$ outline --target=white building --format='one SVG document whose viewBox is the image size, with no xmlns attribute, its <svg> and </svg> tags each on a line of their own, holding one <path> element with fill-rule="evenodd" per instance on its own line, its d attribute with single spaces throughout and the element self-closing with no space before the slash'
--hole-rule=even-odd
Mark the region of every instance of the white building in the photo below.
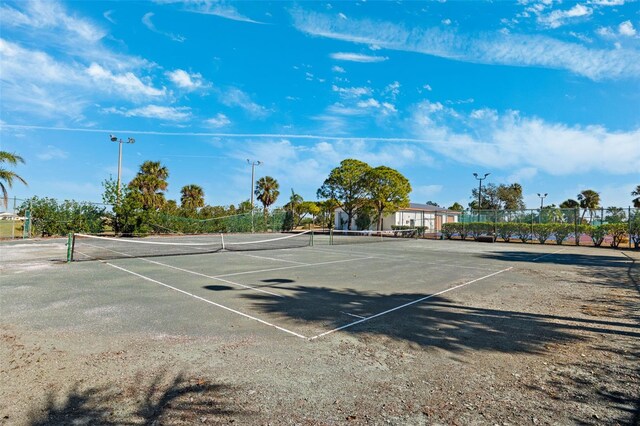
<svg viewBox="0 0 640 426">
<path fill-rule="evenodd" d="M 440 232 L 443 223 L 459 222 L 460 212 L 427 204 L 410 203 L 408 207 L 399 210 L 392 214 L 383 216 L 382 230 L 390 230 L 397 226 L 405 226 L 410 228 L 425 227 L 425 233 Z M 347 215 L 341 208 L 337 208 L 335 214 L 335 229 L 347 229 Z M 356 230 L 355 217 L 352 220 L 351 230 Z M 376 229 L 377 224 L 374 219 L 371 225 L 371 229 Z"/>
</svg>

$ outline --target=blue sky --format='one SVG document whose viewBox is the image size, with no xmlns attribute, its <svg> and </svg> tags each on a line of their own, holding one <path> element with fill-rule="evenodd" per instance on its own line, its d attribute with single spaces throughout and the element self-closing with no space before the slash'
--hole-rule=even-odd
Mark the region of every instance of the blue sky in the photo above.
<svg viewBox="0 0 640 426">
<path fill-rule="evenodd" d="M 160 161 L 170 169 L 168 199 L 179 199 L 182 185 L 202 185 L 209 205 L 237 204 L 249 198 L 251 169 L 245 159 L 261 160 L 255 176 L 271 175 L 280 182 L 280 205 L 286 202 L 292 188 L 310 201 L 330 170 L 346 158 L 358 158 L 374 166 L 385 165 L 398 169 L 412 182 L 412 202 L 434 201 L 447 206 L 457 201 L 466 206 L 477 183 L 472 173 L 492 173 L 485 183 L 521 183 L 528 207 L 539 206 L 538 192 L 550 193 L 545 202 L 557 204 L 587 188 L 600 192 L 604 206 L 631 204 L 630 192 L 640 183 L 640 3 L 627 0 L 558 1 L 554 0 L 393 2 L 221 2 L 205 0 L 160 0 L 153 2 L 25 2 L 0 2 L 0 35 L 0 149 L 20 154 L 27 162 L 14 170 L 29 182 L 28 188 L 16 182 L 9 195 L 21 198 L 35 196 L 100 202 L 103 180 L 117 175 L 118 145 L 109 141 L 110 132 L 123 139 L 135 137 L 135 145 L 123 145 L 123 181 L 128 183 L 144 160 Z"/>
</svg>

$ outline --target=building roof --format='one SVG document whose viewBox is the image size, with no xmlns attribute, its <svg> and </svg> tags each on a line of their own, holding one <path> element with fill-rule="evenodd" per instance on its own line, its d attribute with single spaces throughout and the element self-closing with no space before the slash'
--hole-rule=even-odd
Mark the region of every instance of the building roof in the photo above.
<svg viewBox="0 0 640 426">
<path fill-rule="evenodd" d="M 435 206 L 430 204 L 410 203 L 409 207 L 400 209 L 399 211 L 420 211 L 435 212 L 439 212 L 451 214 L 461 214 L 461 212 L 453 210 L 450 210 L 446 208 Z"/>
</svg>

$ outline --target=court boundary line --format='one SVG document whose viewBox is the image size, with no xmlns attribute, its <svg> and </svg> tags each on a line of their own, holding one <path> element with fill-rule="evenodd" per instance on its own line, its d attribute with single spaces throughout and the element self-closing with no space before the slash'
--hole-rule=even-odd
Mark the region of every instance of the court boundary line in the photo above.
<svg viewBox="0 0 640 426">
<path fill-rule="evenodd" d="M 401 260 L 404 262 L 417 263 L 422 265 L 439 266 L 443 266 L 456 268 L 471 269 L 489 271 L 495 271 L 495 269 L 488 268 L 454 264 L 450 263 L 424 261 L 409 259 L 401 255 L 394 254 L 389 256 L 379 256 L 368 254 L 358 251 L 338 252 L 313 246 L 313 249 L 325 253 L 330 253 L 351 254 L 365 256 L 376 259 L 389 260 Z"/>
<path fill-rule="evenodd" d="M 302 339 L 308 339 L 307 337 L 295 332 L 268 322 L 259 318 L 250 315 L 204 298 L 167 284 L 146 276 L 116 265 L 110 263 L 105 261 L 100 261 L 103 263 L 114 268 L 154 283 L 194 298 L 228 311 L 277 329 Z"/>
<path fill-rule="evenodd" d="M 143 257 L 137 257 L 111 249 L 105 249 L 107 250 L 124 256 L 129 259 L 138 259 L 150 263 L 181 271 L 187 273 L 211 279 L 240 287 L 245 289 L 257 291 L 279 297 L 284 297 L 284 296 L 259 288 L 238 283 L 197 272 L 156 261 Z M 78 250 L 77 252 L 85 256 L 92 257 Z M 86 243 L 82 243 L 92 247 L 103 248 Z M 102 260 L 100 261 L 110 265 L 107 261 Z"/>
<path fill-rule="evenodd" d="M 543 258 L 554 255 L 563 251 L 567 250 L 567 248 L 563 248 L 551 253 L 548 253 L 541 256 L 535 258 L 530 261 L 535 262 Z"/>
<path fill-rule="evenodd" d="M 315 336 L 308 338 L 308 340 L 314 340 L 325 336 L 365 322 L 404 308 L 427 300 L 439 295 L 464 287 L 482 280 L 495 276 L 499 274 L 514 269 L 510 267 L 484 276 L 455 286 L 412 301 L 362 319 L 333 329 L 319 334 Z"/>
<path fill-rule="evenodd" d="M 295 265 L 283 267 L 271 268 L 258 270 L 238 272 L 236 273 L 223 274 L 214 276 L 214 278 L 218 278 L 225 277 L 258 273 L 275 271 L 299 268 L 308 267 L 320 266 L 330 264 L 351 262 L 359 260 L 364 260 L 373 259 L 373 257 L 360 257 L 362 258 L 343 259 L 335 261 L 319 262 L 299 265 Z"/>
</svg>

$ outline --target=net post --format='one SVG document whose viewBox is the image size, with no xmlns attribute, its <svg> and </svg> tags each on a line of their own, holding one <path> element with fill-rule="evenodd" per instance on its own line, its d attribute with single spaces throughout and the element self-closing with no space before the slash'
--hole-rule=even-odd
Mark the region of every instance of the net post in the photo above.
<svg viewBox="0 0 640 426">
<path fill-rule="evenodd" d="M 75 235 L 74 233 L 70 233 L 68 234 L 67 247 L 67 263 L 69 263 L 73 261 L 73 257 L 75 245 Z"/>
<path fill-rule="evenodd" d="M 310 246 L 314 246 L 314 230 L 312 229 L 310 233 Z"/>
<path fill-rule="evenodd" d="M 329 238 L 329 245 L 333 245 L 333 241 L 334 229 L 332 228 L 330 229 Z"/>
<path fill-rule="evenodd" d="M 222 250 L 226 250 L 225 249 L 224 234 L 222 233 L 219 235 L 221 236 L 221 240 Z"/>
</svg>

